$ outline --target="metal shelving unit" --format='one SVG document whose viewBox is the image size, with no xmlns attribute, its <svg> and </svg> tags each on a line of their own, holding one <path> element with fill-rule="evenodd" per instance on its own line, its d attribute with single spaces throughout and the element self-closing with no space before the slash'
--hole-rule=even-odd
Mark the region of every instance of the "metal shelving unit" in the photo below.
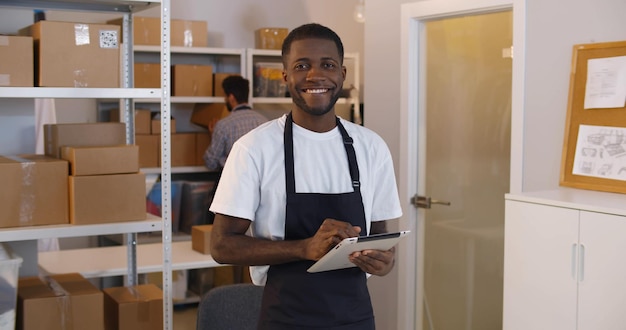
<svg viewBox="0 0 626 330">
<path fill-rule="evenodd" d="M 27 87 L 0 87 L 0 98 L 72 98 L 119 99 L 126 124 L 126 139 L 128 144 L 134 144 L 134 99 L 153 99 L 159 102 L 162 118 L 170 118 L 170 32 L 168 28 L 170 20 L 170 0 L 0 0 L 0 7 L 15 7 L 35 9 L 46 9 L 118 13 L 124 15 L 122 31 L 124 42 L 121 49 L 122 55 L 122 88 L 57 88 Z M 163 327 L 168 330 L 172 328 L 173 305 L 172 300 L 172 278 L 171 203 L 170 188 L 171 184 L 170 121 L 162 121 L 161 134 L 162 147 L 161 154 L 162 215 L 161 219 L 150 216 L 144 221 L 79 226 L 65 225 L 0 229 L 0 240 L 9 242 L 32 241 L 42 238 L 84 236 L 121 233 L 126 234 L 127 264 L 126 262 L 127 280 L 126 285 L 137 284 L 136 232 L 162 231 L 162 241 L 158 247 L 162 252 L 161 267 L 157 266 L 163 273 Z M 161 89 L 132 89 L 133 73 L 132 24 L 133 14 L 154 7 L 161 7 L 161 45 L 155 49 L 159 54 L 162 71 Z M 24 262 L 37 262 L 36 253 L 34 260 L 24 260 Z"/>
</svg>

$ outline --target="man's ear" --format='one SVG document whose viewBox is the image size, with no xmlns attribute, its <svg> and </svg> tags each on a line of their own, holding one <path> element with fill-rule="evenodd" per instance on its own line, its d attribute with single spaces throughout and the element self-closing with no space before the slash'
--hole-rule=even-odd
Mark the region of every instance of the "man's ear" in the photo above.
<svg viewBox="0 0 626 330">
<path fill-rule="evenodd" d="M 285 71 L 282 71 L 283 81 L 286 82 L 287 82 L 287 75 Z"/>
</svg>

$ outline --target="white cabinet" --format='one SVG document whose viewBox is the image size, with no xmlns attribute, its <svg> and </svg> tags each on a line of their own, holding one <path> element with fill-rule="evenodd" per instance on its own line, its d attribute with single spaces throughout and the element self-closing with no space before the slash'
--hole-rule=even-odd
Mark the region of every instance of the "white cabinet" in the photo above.
<svg viewBox="0 0 626 330">
<path fill-rule="evenodd" d="M 626 264 L 622 261 L 626 253 L 626 242 L 623 238 L 626 233 L 626 196 L 622 195 L 570 189 L 506 196 L 504 295 L 503 330 L 524 329 L 554 329 L 603 330 L 624 329 L 626 314 L 622 309 L 626 302 Z"/>
</svg>

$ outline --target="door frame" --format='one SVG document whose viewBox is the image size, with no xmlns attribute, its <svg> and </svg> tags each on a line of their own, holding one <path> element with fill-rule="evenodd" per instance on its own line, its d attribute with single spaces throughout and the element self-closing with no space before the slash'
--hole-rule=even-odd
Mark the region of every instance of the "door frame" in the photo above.
<svg viewBox="0 0 626 330">
<path fill-rule="evenodd" d="M 525 21 L 525 0 L 429 0 L 401 4 L 401 81 L 400 150 L 398 187 L 404 214 L 400 221 L 400 228 L 413 228 L 413 234 L 401 243 L 396 257 L 398 270 L 398 329 L 409 329 L 422 330 L 423 320 L 424 230 L 424 210 L 413 207 L 410 202 L 412 196 L 424 193 L 425 183 L 418 180 L 425 172 L 425 160 L 418 157 L 418 152 L 425 137 L 425 122 L 420 118 L 424 103 L 424 92 L 419 86 L 423 73 L 419 69 L 419 55 L 423 51 L 420 47 L 420 31 L 423 21 L 469 14 L 479 14 L 505 10 L 513 10 L 513 58 L 512 87 L 510 192 L 522 192 L 523 144 L 522 146 L 523 120 Z"/>
</svg>

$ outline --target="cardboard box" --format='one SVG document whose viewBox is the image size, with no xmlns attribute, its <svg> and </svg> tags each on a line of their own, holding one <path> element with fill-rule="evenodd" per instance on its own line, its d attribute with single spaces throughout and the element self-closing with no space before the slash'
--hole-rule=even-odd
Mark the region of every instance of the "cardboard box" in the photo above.
<svg viewBox="0 0 626 330">
<path fill-rule="evenodd" d="M 188 270 L 183 269 L 181 270 L 174 270 L 171 272 L 172 286 L 172 299 L 174 303 L 187 299 L 188 277 Z M 163 277 L 161 272 L 155 272 L 151 273 L 146 273 L 139 281 L 140 284 L 153 284 L 162 289 Z"/>
<path fill-rule="evenodd" d="M 172 96 L 213 96 L 213 67 L 210 65 L 197 65 L 177 64 L 172 67 Z"/>
<path fill-rule="evenodd" d="M 67 124 L 44 124 L 44 149 L 46 155 L 60 159 L 62 146 L 101 146 L 122 145 L 126 144 L 126 125 L 122 123 L 71 123 Z"/>
<path fill-rule="evenodd" d="M 151 119 L 151 134 L 161 134 L 161 123 L 160 119 Z M 170 134 L 175 134 L 176 132 L 176 121 L 173 117 L 170 122 Z"/>
<path fill-rule="evenodd" d="M 206 225 L 200 225 L 192 226 L 191 236 L 192 242 L 192 249 L 203 254 L 210 254 L 210 238 L 212 230 L 212 224 L 208 224 Z"/>
<path fill-rule="evenodd" d="M 255 30 L 255 48 L 260 49 L 274 49 L 281 50 L 283 42 L 290 31 L 286 28 L 275 28 L 267 27 Z"/>
<path fill-rule="evenodd" d="M 213 95 L 216 96 L 225 96 L 224 89 L 223 91 L 222 84 L 223 80 L 227 77 L 235 75 L 237 76 L 241 74 L 237 73 L 214 73 L 213 76 Z"/>
<path fill-rule="evenodd" d="M 135 135 L 135 143 L 139 148 L 139 164 L 140 168 L 152 168 L 159 167 L 160 159 L 160 135 Z"/>
<path fill-rule="evenodd" d="M 89 224 L 108 223 L 141 220 L 146 220 L 146 193 L 145 176 L 142 172 L 133 174 L 100 175 L 88 176 L 69 176 L 70 224 Z"/>
<path fill-rule="evenodd" d="M 132 20 L 133 24 L 133 41 L 134 45 L 148 45 L 161 46 L 161 20 L 157 17 L 142 17 L 134 16 Z M 123 23 L 123 18 L 116 19 L 107 21 L 107 24 L 113 24 L 122 27 Z M 125 42 L 123 38 L 121 42 Z"/>
<path fill-rule="evenodd" d="M 206 21 L 195 21 L 176 19 L 170 19 L 170 45 L 184 47 L 208 47 L 208 26 Z M 160 18 L 154 17 L 133 17 L 133 39 L 135 45 L 153 45 L 157 46 L 161 45 L 161 22 Z M 106 22 L 110 24 L 122 25 L 123 19 L 121 18 Z"/>
<path fill-rule="evenodd" d="M 195 166 L 196 162 L 196 138 L 195 133 L 179 133 L 171 135 L 171 166 Z"/>
<path fill-rule="evenodd" d="M 205 152 L 208 148 L 210 146 L 211 140 L 211 136 L 212 135 L 207 132 L 197 132 L 196 135 L 196 164 L 194 165 L 200 166 L 204 166 L 205 164 L 203 157 Z"/>
<path fill-rule="evenodd" d="M 144 284 L 130 287 L 113 287 L 103 289 L 104 299 L 105 330 L 150 330 L 163 328 L 163 291 L 153 284 Z"/>
<path fill-rule="evenodd" d="M 61 158 L 70 162 L 70 174 L 74 176 L 116 174 L 135 173 L 139 172 L 139 147 L 135 145 L 122 145 L 118 146 L 82 147 L 62 147 Z"/>
<path fill-rule="evenodd" d="M 18 329 L 27 330 L 65 330 L 69 328 L 74 329 L 90 329 L 99 330 L 104 329 L 104 316 L 103 293 L 81 275 L 77 273 L 50 275 L 45 281 L 38 277 L 25 277 L 19 279 L 18 290 Z"/>
<path fill-rule="evenodd" d="M 153 63 L 134 63 L 134 88 L 161 88 L 161 65 Z"/>
<path fill-rule="evenodd" d="M 173 19 L 171 22 L 171 46 L 194 47 L 208 47 L 208 25 L 206 21 L 197 21 L 189 20 Z"/>
<path fill-rule="evenodd" d="M 224 104 L 218 103 L 195 103 L 190 120 L 194 124 L 207 128 L 219 120 L 229 115 L 230 113 Z"/>
<path fill-rule="evenodd" d="M 135 134 L 151 134 L 151 116 L 152 114 L 150 110 L 146 109 L 135 109 L 135 116 L 134 120 L 135 128 Z M 110 112 L 110 117 L 109 122 L 122 122 L 120 119 L 120 109 L 111 109 Z"/>
<path fill-rule="evenodd" d="M 34 66 L 33 43 L 33 38 L 29 36 L 0 36 L 0 86 L 5 87 L 34 87 Z"/>
<path fill-rule="evenodd" d="M 23 259 L 14 253 L 7 244 L 0 242 L 0 292 L 3 294 L 0 294 L 0 329 L 14 329 L 16 325 L 15 319 L 16 319 L 17 292 L 19 272 L 19 269 L 23 261 Z"/>
<path fill-rule="evenodd" d="M 0 156 L 0 209 L 0 228 L 40 225 L 66 224 L 69 222 L 68 209 L 68 165 L 67 161 L 39 155 L 19 155 L 17 156 Z"/>
<path fill-rule="evenodd" d="M 33 37 L 35 44 L 35 67 L 36 85 L 44 87 L 94 87 L 113 88 L 120 87 L 120 27 L 116 25 L 94 24 L 48 21 L 40 21 L 30 26 L 21 30 L 19 34 Z"/>
</svg>

